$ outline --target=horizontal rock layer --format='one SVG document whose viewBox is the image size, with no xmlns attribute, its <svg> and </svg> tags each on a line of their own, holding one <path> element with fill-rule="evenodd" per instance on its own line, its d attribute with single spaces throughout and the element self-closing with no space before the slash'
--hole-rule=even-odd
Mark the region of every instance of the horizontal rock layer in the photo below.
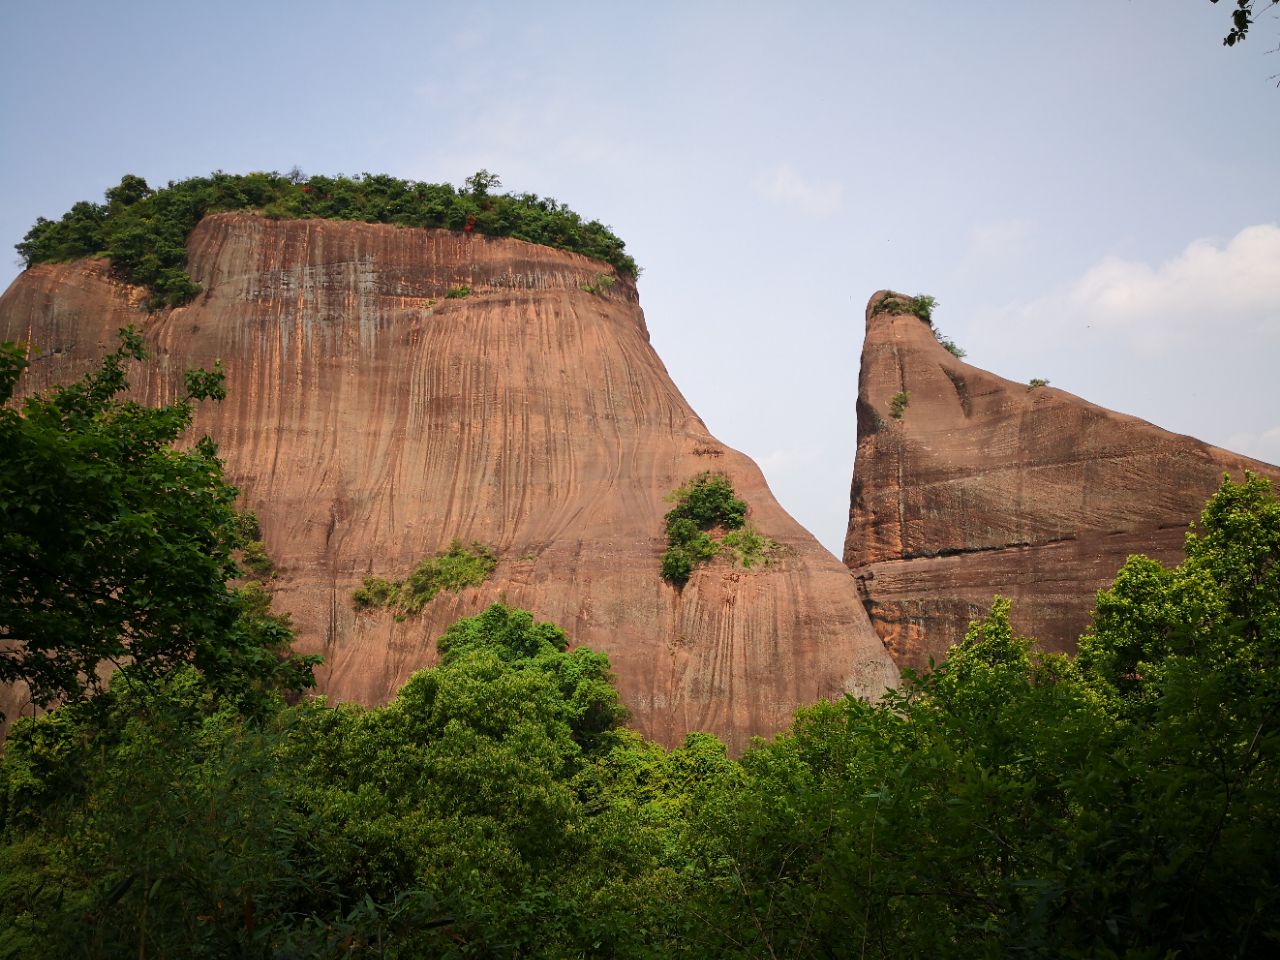
<svg viewBox="0 0 1280 960">
<path fill-rule="evenodd" d="M 130 322 L 142 327 L 155 358 L 135 370 L 135 394 L 150 403 L 171 399 L 184 369 L 224 361 L 230 397 L 201 409 L 196 428 L 215 437 L 247 505 L 259 516 L 268 550 L 277 566 L 276 605 L 293 616 L 301 650 L 325 654 L 319 688 L 335 698 L 376 704 L 390 699 L 413 671 L 434 661 L 434 641 L 448 624 L 501 598 L 565 627 L 574 642 L 607 651 L 639 730 L 670 745 L 692 730 L 712 730 L 740 750 L 751 736 L 783 728 L 795 707 L 846 692 L 877 696 L 898 674 L 869 622 L 849 573 L 780 508 L 751 460 L 715 441 L 672 383 L 650 343 L 634 285 L 623 278 L 600 294 L 581 290 L 609 268 L 581 256 L 508 239 L 353 223 L 267 220 L 242 213 L 206 217 L 189 239 L 190 271 L 204 292 L 186 307 L 148 314 L 139 307 L 143 292 L 114 282 L 102 261 L 32 267 L 0 299 L 0 339 L 22 339 L 41 346 L 24 386 L 29 391 L 78 377 L 114 346 L 116 329 Z M 659 578 L 668 492 L 708 468 L 727 474 L 750 507 L 750 521 L 784 547 L 773 566 L 748 571 L 717 560 L 677 590 Z M 436 597 L 420 617 L 397 623 L 387 612 L 356 613 L 350 597 L 365 575 L 400 576 L 456 538 L 490 544 L 500 557 L 494 577 L 482 587 Z M 445 294 L 463 285 L 472 293 L 454 300 Z"/>
<path fill-rule="evenodd" d="M 1071 651 L 1089 623 L 1096 591 L 1109 585 L 1129 554 L 1144 553 L 1171 564 L 1180 561 L 1186 531 L 1227 472 L 1239 480 L 1246 468 L 1280 480 L 1280 469 L 1161 429 L 1144 421 L 1099 407 L 1061 390 L 1012 382 L 961 361 L 941 346 L 928 323 L 908 313 L 874 312 L 886 292 L 873 295 L 868 307 L 858 395 L 858 443 L 844 560 L 855 575 L 875 627 L 900 666 L 919 668 L 963 638 L 968 622 L 988 610 L 995 594 L 1011 598 L 1013 625 L 1051 650 Z M 893 397 L 908 394 L 900 419 L 893 416 Z"/>
</svg>

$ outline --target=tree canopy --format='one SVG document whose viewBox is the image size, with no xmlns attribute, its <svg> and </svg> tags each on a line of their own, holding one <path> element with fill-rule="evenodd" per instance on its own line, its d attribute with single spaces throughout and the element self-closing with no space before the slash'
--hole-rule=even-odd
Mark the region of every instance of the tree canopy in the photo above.
<svg viewBox="0 0 1280 960">
<path fill-rule="evenodd" d="M 1231 28 L 1223 40 L 1223 46 L 1233 46 L 1245 39 L 1255 21 L 1255 6 L 1262 8 L 1276 7 L 1280 0 L 1235 0 L 1235 6 L 1231 13 Z M 1220 0 L 1210 0 L 1215 4 Z"/>
<path fill-rule="evenodd" d="M 501 603 L 452 625 L 438 641 L 439 665 L 415 673 L 388 705 L 370 708 L 284 699 L 269 642 L 288 631 L 278 619 L 264 633 L 265 594 L 230 590 L 237 519 L 212 445 L 173 449 L 195 399 L 221 390 L 216 374 L 195 374 L 178 404 L 152 411 L 120 400 L 124 363 L 142 351 L 128 332 L 119 351 L 81 383 L 0 411 L 4 665 L 68 702 L 16 724 L 0 760 L 0 958 L 250 957 L 725 958 L 1164 958 L 1271 957 L 1280 943 L 1280 541 L 1280 504 L 1265 479 L 1225 480 L 1186 541 L 1186 559 L 1173 568 L 1134 556 L 1100 597 L 1078 658 L 1043 653 L 1011 628 L 1009 603 L 999 598 L 946 659 L 873 704 L 850 697 L 800 710 L 789 729 L 732 759 L 714 736 L 695 733 L 669 751 L 627 729 L 606 656 L 572 644 L 561 629 Z M 744 514 L 731 490 L 707 485 L 676 500 L 692 523 Z M 0 349 L 0 382 L 9 398 L 24 363 L 20 350 Z M 103 661 L 123 664 L 105 692 L 81 698 Z"/>
<path fill-rule="evenodd" d="M 131 678 L 155 676 L 190 662 L 213 682 L 228 688 L 284 676 L 293 666 L 301 670 L 289 684 L 306 684 L 310 669 L 287 658 L 287 630 L 274 635 L 262 617 L 246 615 L 243 597 L 228 584 L 239 572 L 232 553 L 240 544 L 234 503 L 238 492 L 225 482 L 214 444 L 205 437 L 186 450 L 174 446 L 190 425 L 195 402 L 224 396 L 222 371 L 191 371 L 185 377 L 185 393 L 169 406 L 148 407 L 126 399 L 128 362 L 146 357 L 139 334 L 132 328 L 120 331 L 121 345 L 84 379 L 15 404 L 10 403 L 27 360 L 19 344 L 0 344 L 0 541 L 0 682 L 25 684 L 36 706 L 86 697 L 100 690 L 107 671 L 129 663 Z"/>
<path fill-rule="evenodd" d="M 123 280 L 148 287 L 153 308 L 175 306 L 191 300 L 200 288 L 186 272 L 186 238 L 205 215 L 223 211 L 253 210 L 272 218 L 312 218 L 371 222 L 413 227 L 438 227 L 520 239 L 583 254 L 609 263 L 624 276 L 636 277 L 639 271 L 624 242 L 598 220 L 587 221 L 558 200 L 530 193 L 493 194 L 500 181 L 497 175 L 482 169 L 467 180 L 465 188 L 397 179 L 386 175 L 316 176 L 257 172 L 238 176 L 221 172 L 174 182 L 153 191 L 142 178 L 129 174 L 106 192 L 105 203 L 78 202 L 57 221 L 40 217 L 16 248 L 27 265 L 100 256 L 110 257 L 114 269 Z"/>
</svg>

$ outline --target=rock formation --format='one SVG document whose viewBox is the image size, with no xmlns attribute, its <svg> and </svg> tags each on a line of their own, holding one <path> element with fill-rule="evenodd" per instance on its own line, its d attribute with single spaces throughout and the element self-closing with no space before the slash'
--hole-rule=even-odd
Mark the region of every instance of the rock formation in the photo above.
<svg viewBox="0 0 1280 960">
<path fill-rule="evenodd" d="M 32 266 L 0 299 L 0 336 L 40 346 L 23 387 L 30 392 L 83 375 L 116 342 L 115 330 L 131 322 L 143 328 L 154 358 L 134 370 L 135 395 L 153 403 L 172 398 L 183 369 L 224 361 L 230 398 L 202 408 L 196 428 L 215 437 L 247 506 L 256 511 L 278 574 L 275 605 L 293 615 L 301 650 L 325 655 L 319 687 L 333 698 L 373 704 L 388 700 L 413 671 L 434 661 L 434 640 L 448 624 L 501 598 L 564 627 L 574 641 L 608 652 L 638 729 L 666 745 L 692 730 L 712 730 L 740 750 L 751 736 L 780 730 L 798 706 L 848 691 L 876 697 L 898 674 L 869 621 L 848 572 L 776 504 L 754 462 L 714 440 L 678 391 L 651 347 L 633 283 L 621 277 L 611 286 L 593 283 L 609 267 L 581 256 L 509 239 L 344 222 L 267 220 L 243 213 L 207 217 L 189 238 L 189 271 L 204 291 L 188 306 L 148 314 L 140 307 L 144 292 L 113 281 L 103 260 Z M 659 578 L 667 493 L 708 468 L 726 474 L 750 507 L 750 521 L 783 548 L 772 566 L 747 570 L 717 559 L 679 591 Z M 500 563 L 485 586 L 437 596 L 420 616 L 398 622 L 388 613 L 354 611 L 350 596 L 366 575 L 399 577 L 456 538 L 490 544 Z"/>
<path fill-rule="evenodd" d="M 1280 480 L 1280 469 L 1163 430 L 1137 418 L 1109 411 L 1056 388 L 1014 383 L 963 362 L 940 345 L 929 323 L 901 309 L 876 309 L 889 294 L 881 290 L 868 305 L 857 405 L 858 443 L 844 560 L 853 572 L 876 630 L 901 667 L 921 667 L 962 639 L 968 622 L 988 609 L 994 594 L 1011 598 L 1013 626 L 1051 650 L 1071 651 L 1089 623 L 1096 591 L 1107 586 L 1128 556 L 1140 552 L 1171 564 L 1180 561 L 1186 531 L 1227 472 L 1238 480 L 1246 468 Z M 900 417 L 894 416 L 894 397 L 906 393 Z"/>
</svg>

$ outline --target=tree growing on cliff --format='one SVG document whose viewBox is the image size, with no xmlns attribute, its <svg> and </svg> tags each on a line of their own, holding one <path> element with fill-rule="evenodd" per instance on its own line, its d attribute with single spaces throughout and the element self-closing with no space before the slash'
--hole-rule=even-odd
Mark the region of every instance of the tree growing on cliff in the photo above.
<svg viewBox="0 0 1280 960">
<path fill-rule="evenodd" d="M 145 356 L 140 335 L 131 328 L 121 331 L 121 346 L 82 380 L 24 400 L 20 407 L 9 404 L 27 362 L 23 347 L 7 342 L 0 349 L 0 461 L 0 682 L 25 683 L 36 706 L 86 698 L 100 689 L 107 670 L 128 663 L 132 680 L 156 677 L 190 661 L 214 685 L 249 687 L 280 682 L 296 689 L 310 682 L 310 664 L 283 656 L 290 635 L 283 625 L 243 616 L 244 602 L 228 582 L 239 574 L 231 552 L 238 546 L 235 488 L 225 482 L 214 444 L 206 437 L 183 451 L 173 446 L 191 424 L 195 402 L 225 396 L 222 371 L 188 371 L 183 396 L 167 406 L 148 407 L 120 397 L 128 388 L 126 365 Z"/>
</svg>

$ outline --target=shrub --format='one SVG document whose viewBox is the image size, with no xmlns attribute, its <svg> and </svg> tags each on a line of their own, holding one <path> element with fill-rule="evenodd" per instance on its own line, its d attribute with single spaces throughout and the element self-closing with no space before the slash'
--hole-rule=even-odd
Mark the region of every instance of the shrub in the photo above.
<svg viewBox="0 0 1280 960">
<path fill-rule="evenodd" d="M 260 539 L 253 539 L 245 542 L 241 550 L 240 564 L 253 577 L 263 579 L 272 577 L 276 571 L 273 562 L 267 552 L 264 541 Z"/>
<path fill-rule="evenodd" d="M 928 323 L 932 324 L 932 313 L 937 305 L 936 298 L 923 294 L 908 298 L 891 292 L 884 294 L 872 309 L 872 317 L 883 313 L 892 314 L 911 314 Z"/>
<path fill-rule="evenodd" d="M 399 591 L 399 584 L 382 578 L 370 576 L 364 579 L 362 588 L 357 589 L 353 595 L 353 604 L 357 611 L 376 607 L 389 606 L 394 603 Z"/>
<path fill-rule="evenodd" d="M 365 578 L 363 587 L 355 590 L 351 599 L 356 610 L 386 607 L 394 609 L 398 617 L 416 615 L 442 590 L 454 592 L 483 583 L 496 567 L 497 560 L 492 550 L 484 544 L 474 542 L 469 548 L 455 538 L 447 550 L 421 561 L 403 581 L 393 581 L 373 576 Z"/>
<path fill-rule="evenodd" d="M 731 530 L 741 527 L 745 521 L 747 507 L 744 501 L 736 497 L 729 477 L 707 471 L 702 473 L 673 492 L 667 499 L 676 504 L 666 516 L 669 533 L 673 522 L 687 518 L 703 531 L 717 524 Z"/>
<path fill-rule="evenodd" d="M 259 520 L 253 511 L 237 511 L 235 518 L 235 526 L 237 541 L 242 545 L 253 540 L 260 540 L 262 536 Z"/>
<path fill-rule="evenodd" d="M 934 334 L 941 346 L 954 356 L 961 359 L 967 356 L 967 352 L 956 344 L 952 339 L 945 337 L 938 328 L 934 328 Z"/>
<path fill-rule="evenodd" d="M 894 394 L 890 399 L 890 407 L 891 415 L 896 419 L 901 419 L 909 402 L 909 392 L 905 391 L 901 391 Z"/>
<path fill-rule="evenodd" d="M 1029 381 L 1028 388 L 1029 390 L 1043 387 L 1049 385 L 1049 380 L 1041 378 L 1033 378 Z"/>
<path fill-rule="evenodd" d="M 674 491 L 667 499 L 676 505 L 665 515 L 668 547 L 662 558 L 662 578 L 679 586 L 688 581 L 694 567 L 715 557 L 721 548 L 707 531 L 717 527 L 732 531 L 744 527 L 747 508 L 745 502 L 736 497 L 731 482 L 723 475 L 703 472 Z"/>
<path fill-rule="evenodd" d="M 926 295 L 917 295 L 906 302 L 906 311 L 927 322 L 932 324 L 932 314 L 937 305 L 936 298 Z"/>
<path fill-rule="evenodd" d="M 445 296 L 449 299 L 457 299 L 464 298 L 470 295 L 471 291 L 471 287 L 464 285 L 449 288 Z"/>
</svg>

